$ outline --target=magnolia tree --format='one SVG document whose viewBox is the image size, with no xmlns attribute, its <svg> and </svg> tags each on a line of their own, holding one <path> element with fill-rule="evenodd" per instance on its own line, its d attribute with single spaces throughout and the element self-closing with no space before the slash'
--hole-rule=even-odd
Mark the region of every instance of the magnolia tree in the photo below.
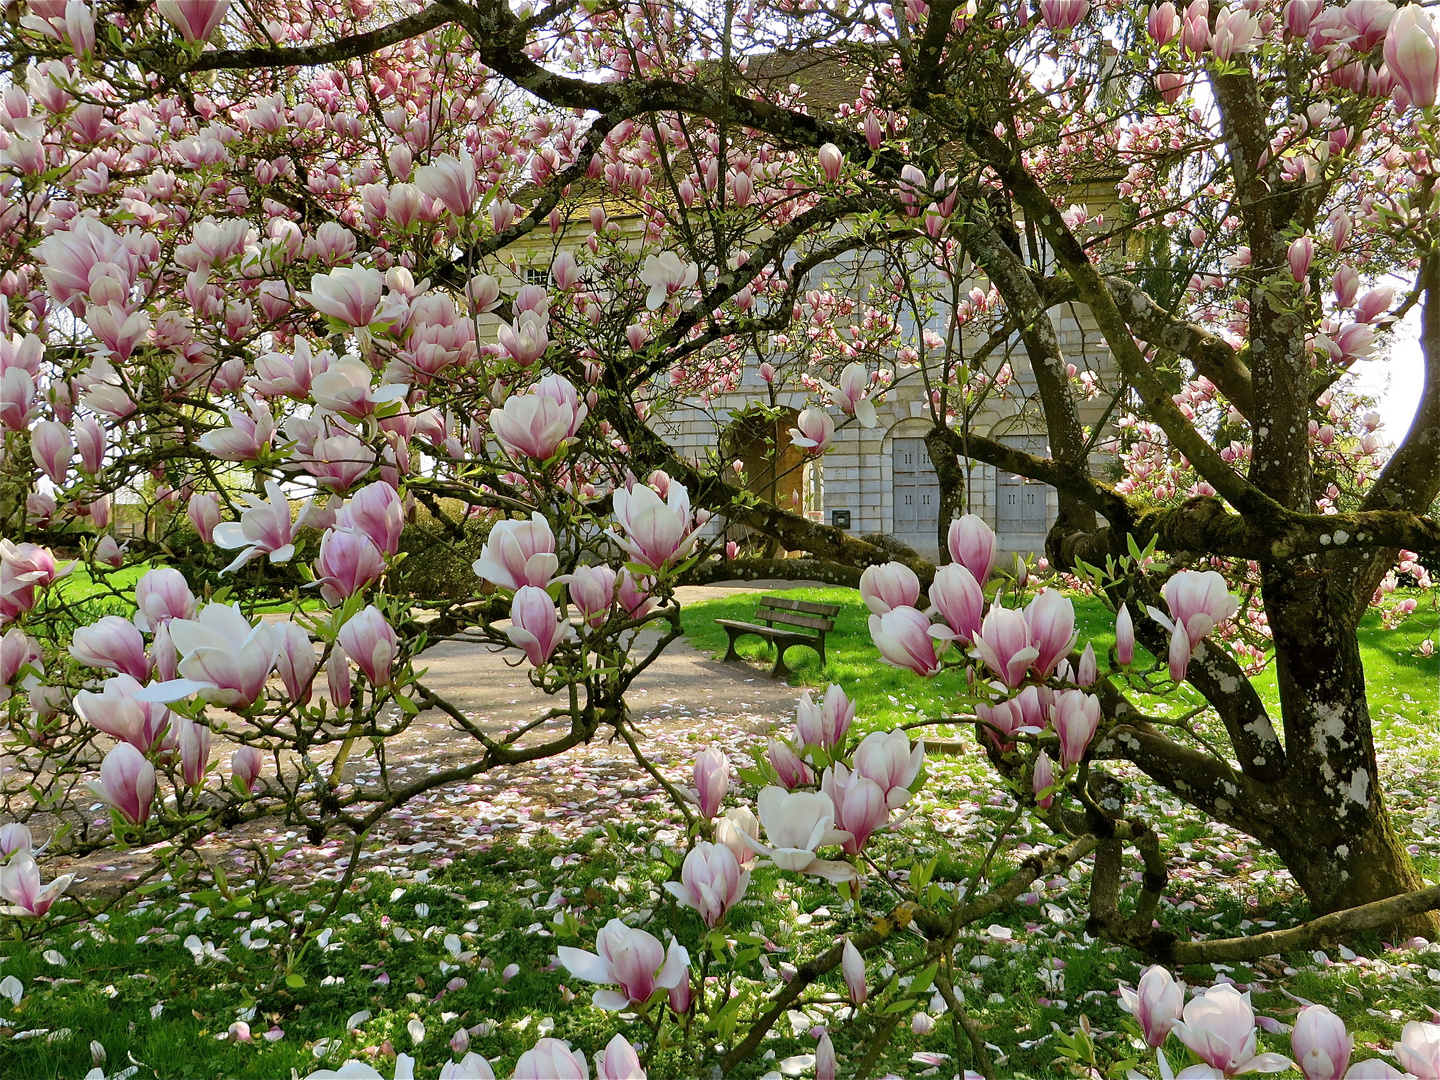
<svg viewBox="0 0 1440 1080">
<path fill-rule="evenodd" d="M 1385 810 L 1355 629 L 1364 609 L 1440 552 L 1440 322 L 1433 158 L 1440 45 L 1424 10 L 1372 0 L 1133 7 L 1081 1 L 743 5 L 422 3 L 32 2 L 5 6 L 0 287 L 0 584 L 5 900 L 34 927 L 78 910 L 36 856 L 163 841 L 178 874 L 207 834 L 282 813 L 317 842 L 335 829 L 358 845 L 384 815 L 422 792 L 604 737 L 621 738 L 675 799 L 691 838 L 670 891 L 698 916 L 689 944 L 616 921 L 558 961 L 597 990 L 595 1006 L 637 1010 L 652 1048 L 680 1041 L 700 1065 L 736 1066 L 796 1002 L 826 1000 L 829 973 L 844 973 L 859 1072 L 874 1067 L 910 998 L 937 993 L 986 1069 L 983 1041 L 955 995 L 948 968 L 962 929 L 1094 853 L 1089 930 L 1169 962 L 1254 957 L 1367 928 L 1430 934 L 1440 893 L 1423 887 Z M 759 751 L 759 796 L 724 810 L 731 763 L 702 754 L 690 793 L 650 764 L 626 713 L 625 690 L 680 632 L 676 584 L 776 569 L 714 552 L 713 514 L 812 557 L 791 567 L 859 585 L 880 655 L 922 677 L 960 667 L 970 689 L 951 712 L 971 716 L 1001 790 L 1060 837 L 999 886 L 935 883 L 924 865 L 879 897 L 868 847 L 900 822 L 923 779 L 923 747 L 902 730 L 853 739 L 844 691 L 802 700 L 795 730 Z M 813 392 L 790 445 L 824 455 L 842 424 L 875 425 L 875 400 L 905 380 L 923 385 L 943 494 L 943 566 L 844 534 L 739 490 L 726 460 L 689 460 L 662 435 L 676 411 L 737 391 L 747 362 L 769 383 Z M 1153 927 L 1167 875 L 1157 827 L 1129 814 L 1105 762 L 1123 762 L 1190 805 L 1275 849 L 1320 919 L 1235 942 L 1191 942 Z M 743 994 L 717 969 L 755 963 L 724 927 L 756 860 L 836 886 L 869 928 L 819 948 L 773 996 Z M 994 536 L 964 505 L 966 467 L 979 461 L 1046 482 L 1060 493 L 1047 561 L 1117 612 L 1114 652 L 1077 640 L 1068 597 L 994 565 Z M 458 636 L 516 651 L 560 724 L 491 733 L 424 682 L 418 653 Z M 1393 322 L 1417 307 L 1426 372 L 1414 426 L 1391 455 L 1347 384 L 1355 367 L 1381 362 Z M 461 543 L 475 518 L 490 524 L 471 598 L 440 602 L 396 592 L 403 524 L 423 509 Z M 434 709 L 475 740 L 473 760 L 411 779 L 386 768 L 387 742 Z M 1021 452 L 975 429 L 982 409 L 1005 399 L 1045 426 L 1049 457 Z M 925 943 L 912 968 L 868 987 L 865 955 L 914 927 Z M 1204 999 L 1240 1049 L 1211 1076 L 1248 1070 L 1245 1010 L 1219 990 Z M 1066 357 L 1056 319 L 1081 307 L 1106 359 Z M 559 1043 L 535 1047 L 516 1075 L 585 1075 Z M 1177 721 L 1159 701 L 1184 682 L 1204 706 Z M 842 74 L 842 102 L 808 99 L 820 71 Z M 631 1076 L 629 1043 L 606 1050 L 602 1072 Z M 1273 661 L 1278 714 L 1249 680 Z M 1121 898 L 1127 850 L 1143 864 L 1135 896 Z M 1085 399 L 1108 402 L 1098 427 L 1081 423 Z M 1020 348 L 1035 387 L 1014 378 Z"/>
</svg>

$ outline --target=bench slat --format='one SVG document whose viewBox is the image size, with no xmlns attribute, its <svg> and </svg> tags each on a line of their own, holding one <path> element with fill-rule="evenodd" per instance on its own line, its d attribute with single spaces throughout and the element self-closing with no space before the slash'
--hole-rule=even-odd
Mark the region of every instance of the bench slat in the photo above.
<svg viewBox="0 0 1440 1080">
<path fill-rule="evenodd" d="M 759 605 L 791 610 L 819 616 L 833 617 L 839 614 L 841 605 L 820 603 L 770 595 L 763 595 L 759 601 Z"/>
<path fill-rule="evenodd" d="M 738 620 L 716 619 L 716 624 L 722 626 L 755 634 L 770 639 L 781 637 L 791 639 L 801 643 L 811 642 L 817 640 L 814 635 L 795 630 L 759 625 Z"/>
<path fill-rule="evenodd" d="M 796 613 L 790 611 L 758 608 L 756 614 L 757 620 L 763 620 L 785 625 L 803 627 L 819 631 L 831 631 L 834 627 L 834 620 Z"/>
</svg>

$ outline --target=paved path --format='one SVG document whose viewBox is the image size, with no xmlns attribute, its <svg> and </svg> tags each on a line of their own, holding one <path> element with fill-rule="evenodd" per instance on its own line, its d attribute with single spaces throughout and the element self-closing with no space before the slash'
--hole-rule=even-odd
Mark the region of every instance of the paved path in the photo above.
<svg viewBox="0 0 1440 1080">
<path fill-rule="evenodd" d="M 365 853 L 368 863 L 408 875 L 417 864 L 447 862 L 454 854 L 484 846 L 500 836 L 524 840 L 543 829 L 563 836 L 582 833 L 611 817 L 617 800 L 637 798 L 648 803 L 663 801 L 664 793 L 636 764 L 627 746 L 600 733 L 592 744 L 576 747 L 559 757 L 483 774 L 471 781 L 434 790 L 393 814 Z M 722 747 L 741 765 L 757 738 L 791 719 L 800 690 L 769 677 L 768 665 L 720 662 L 697 651 L 682 640 L 676 641 L 634 684 L 629 696 L 632 714 L 644 737 L 641 747 L 662 770 L 678 780 L 696 753 L 711 743 Z M 429 667 L 424 682 L 490 731 L 510 730 L 539 716 L 553 702 L 530 684 L 518 652 L 453 641 L 439 644 L 422 655 L 419 666 Z M 247 866 L 246 843 L 263 838 L 297 845 L 280 863 L 281 880 L 336 876 L 347 850 L 338 836 L 312 847 L 298 830 L 277 822 L 258 822 L 234 833 L 217 835 L 205 848 L 206 859 L 233 860 L 232 877 Z M 433 709 L 421 714 L 403 734 L 386 742 L 391 773 L 401 779 L 475 759 L 476 743 Z M 151 856 L 138 850 L 117 858 L 113 851 L 54 869 L 84 874 L 91 890 L 134 876 Z M 792 586 L 788 581 L 686 587 L 677 591 L 682 605 L 733 594 L 736 587 L 757 592 Z M 347 771 L 347 779 L 373 777 L 369 761 Z M 214 756 L 228 763 L 228 749 L 217 746 Z"/>
</svg>

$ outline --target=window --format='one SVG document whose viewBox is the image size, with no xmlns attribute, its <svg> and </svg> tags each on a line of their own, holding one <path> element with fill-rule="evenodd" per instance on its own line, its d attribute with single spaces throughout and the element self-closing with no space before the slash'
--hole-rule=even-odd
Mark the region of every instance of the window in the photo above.
<svg viewBox="0 0 1440 1080">
<path fill-rule="evenodd" d="M 894 532 L 898 535 L 922 535 L 933 538 L 938 534 L 940 495 L 940 485 L 923 438 L 896 438 L 893 442 Z"/>
</svg>

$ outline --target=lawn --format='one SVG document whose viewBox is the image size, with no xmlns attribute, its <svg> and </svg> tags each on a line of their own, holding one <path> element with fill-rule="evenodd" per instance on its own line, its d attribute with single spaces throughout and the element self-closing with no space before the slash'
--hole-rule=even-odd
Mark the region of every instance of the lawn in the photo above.
<svg viewBox="0 0 1440 1080">
<path fill-rule="evenodd" d="M 542 830 L 527 839 L 470 841 L 453 863 L 376 835 L 360 876 L 319 939 L 292 946 L 286 926 L 317 917 L 327 893 L 233 881 L 223 890 L 183 891 L 168 883 L 136 903 L 22 939 L 14 919 L 0 933 L 0 972 L 21 984 L 0 982 L 0 1075 L 19 1078 L 83 1076 L 102 1052 L 107 1077 L 136 1064 L 139 1077 L 285 1077 L 365 1057 L 390 1076 L 387 1053 L 413 1053 L 419 1077 L 433 1077 L 453 1054 L 448 1044 L 459 1028 L 502 1077 L 542 1033 L 570 1040 L 590 1057 L 618 1031 L 640 1046 L 657 1040 L 632 1014 L 603 1013 L 587 1004 L 592 988 L 554 968 L 558 944 L 593 949 L 596 929 L 616 916 L 665 938 L 673 931 L 699 960 L 703 925 L 659 888 L 674 875 L 684 839 L 663 803 L 644 796 L 635 819 L 562 840 Z M 1078 870 L 1052 879 L 958 940 L 950 974 L 1005 1076 L 1044 1078 L 1087 1075 L 1061 1057 L 1062 1039 L 1088 1017 L 1103 1072 L 1138 1054 L 1113 994 L 1118 980 L 1134 983 L 1141 969 L 1134 955 L 1084 937 L 1085 876 Z M 1292 1024 L 1300 999 L 1325 1004 L 1346 1018 L 1362 1058 L 1390 1045 L 1407 1019 L 1429 1019 L 1440 974 L 1440 948 L 1400 953 L 1372 940 L 1360 955 L 1338 948 L 1243 965 L 1193 968 L 1183 974 L 1193 985 L 1228 978 L 1250 988 L 1257 1013 Z M 1304 903 L 1272 857 L 1224 826 L 1192 819 L 1167 795 L 1143 788 L 1135 810 L 1148 819 L 1175 822 L 1167 839 L 1172 879 L 1157 917 L 1177 932 L 1236 935 L 1305 917 Z M 934 880 L 946 891 L 968 881 L 1012 814 L 979 754 L 932 759 L 916 816 L 875 843 L 872 889 L 934 857 Z M 1425 874 L 1436 874 L 1437 798 L 1435 660 L 1396 655 L 1377 626 L 1366 623 L 1363 642 L 1372 679 L 1385 778 Z M 734 990 L 745 1008 L 778 989 L 788 970 L 866 923 L 825 882 L 757 868 L 744 904 L 733 912 L 721 954 L 735 969 Z M 855 698 L 864 727 L 884 727 L 942 710 L 957 684 L 925 681 L 877 662 L 855 592 L 825 589 L 789 593 L 843 605 L 829 666 L 792 654 L 807 686 L 838 679 Z M 938 1000 L 922 993 L 909 1004 L 902 983 L 891 982 L 890 999 L 904 1020 L 875 1074 L 951 1077 L 971 1060 Z M 831 1003 L 782 1018 L 760 1051 L 731 1076 L 813 1075 L 814 1024 L 830 1026 L 845 1076 L 867 1049 L 867 1032 L 842 1025 L 841 985 L 830 981 Z M 685 626 L 697 647 L 724 652 L 713 618 L 750 613 L 754 593 L 686 608 Z M 663 1028 L 649 1071 L 657 1079 L 693 1075 L 680 1030 Z M 919 938 L 903 933 L 869 963 L 872 988 L 888 965 L 898 978 L 917 966 Z M 1014 854 L 1053 842 L 1042 825 L 1022 820 L 1011 834 Z M 1091 602 L 1078 603 L 1081 626 L 1099 633 L 1110 617 Z M 1415 638 L 1435 620 L 1433 609 L 1402 627 L 1401 638 Z M 918 1035 L 909 1022 L 921 1011 L 937 1020 L 932 1032 Z M 1289 1052 L 1288 1036 L 1261 1032 L 1266 1048 Z M 754 790 L 732 791 L 729 804 L 752 803 Z M 228 1036 L 240 1021 L 249 1026 L 250 1042 Z"/>
</svg>

